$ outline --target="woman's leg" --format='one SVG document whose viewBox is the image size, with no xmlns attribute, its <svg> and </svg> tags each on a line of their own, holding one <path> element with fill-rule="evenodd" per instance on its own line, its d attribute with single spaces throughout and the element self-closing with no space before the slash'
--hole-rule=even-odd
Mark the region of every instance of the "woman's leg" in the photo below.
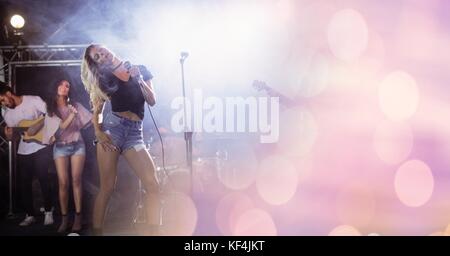
<svg viewBox="0 0 450 256">
<path fill-rule="evenodd" d="M 142 182 L 147 192 L 146 199 L 147 220 L 148 224 L 153 225 L 159 225 L 160 221 L 160 205 L 159 190 L 157 181 L 155 175 L 155 166 L 153 161 L 148 151 L 144 148 L 137 150 L 134 148 L 125 151 L 124 156 L 136 174 Z"/>
<path fill-rule="evenodd" d="M 69 158 L 65 156 L 55 158 L 55 164 L 58 178 L 59 198 L 60 207 L 62 216 L 62 220 L 57 232 L 63 232 L 67 229 L 68 221 L 67 215 L 68 213 L 68 191 L 69 185 L 68 166 L 68 162 Z"/>
<path fill-rule="evenodd" d="M 74 223 L 72 229 L 74 231 L 79 231 L 81 228 L 81 221 L 82 199 L 82 175 L 84 167 L 85 155 L 72 155 L 71 158 L 72 183 L 74 200 L 76 213 Z"/>
<path fill-rule="evenodd" d="M 68 191 L 69 185 L 68 166 L 68 162 L 69 158 L 64 156 L 63 157 L 59 157 L 55 159 L 55 162 L 58 179 L 59 195 L 59 201 L 62 215 L 67 215 L 68 211 Z"/>
<path fill-rule="evenodd" d="M 82 177 L 84 166 L 85 159 L 85 155 L 74 155 L 72 156 L 71 157 L 71 162 L 72 180 L 73 192 L 75 207 L 77 213 L 80 213 L 82 209 Z"/>
<path fill-rule="evenodd" d="M 119 151 L 107 151 L 103 149 L 101 145 L 97 145 L 97 158 L 99 170 L 100 180 L 100 189 L 99 193 L 96 198 L 94 207 L 93 216 L 93 226 L 95 233 L 103 228 L 103 223 L 105 215 L 106 208 L 111 195 L 113 191 L 117 173 L 117 163 L 119 155 Z"/>
</svg>

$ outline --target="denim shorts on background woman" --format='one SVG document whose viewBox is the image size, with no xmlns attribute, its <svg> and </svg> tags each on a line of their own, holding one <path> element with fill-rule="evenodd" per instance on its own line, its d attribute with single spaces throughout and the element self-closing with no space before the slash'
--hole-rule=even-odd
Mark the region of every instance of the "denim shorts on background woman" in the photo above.
<svg viewBox="0 0 450 256">
<path fill-rule="evenodd" d="M 53 158 L 56 159 L 60 157 L 65 157 L 75 155 L 86 155 L 85 144 L 83 140 L 79 140 L 77 141 L 68 143 L 62 142 L 56 142 L 53 147 Z"/>
</svg>

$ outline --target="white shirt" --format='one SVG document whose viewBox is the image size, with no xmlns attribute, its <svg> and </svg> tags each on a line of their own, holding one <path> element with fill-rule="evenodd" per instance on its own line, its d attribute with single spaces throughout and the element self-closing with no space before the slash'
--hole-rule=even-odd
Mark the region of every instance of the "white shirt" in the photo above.
<svg viewBox="0 0 450 256">
<path fill-rule="evenodd" d="M 13 109 L 7 108 L 3 112 L 3 117 L 8 127 L 17 127 L 20 121 L 25 120 L 33 120 L 38 118 L 47 112 L 45 103 L 39 96 L 35 96 L 23 95 L 22 98 L 22 103 L 18 105 Z M 23 155 L 28 155 L 36 152 L 41 149 L 47 146 L 32 142 L 24 142 L 22 138 L 21 138 L 18 149 L 18 154 Z"/>
</svg>

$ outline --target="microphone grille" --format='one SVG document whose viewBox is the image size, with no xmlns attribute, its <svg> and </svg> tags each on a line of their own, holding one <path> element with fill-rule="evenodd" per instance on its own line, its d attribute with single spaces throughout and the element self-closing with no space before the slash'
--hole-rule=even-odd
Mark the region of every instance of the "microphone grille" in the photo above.
<svg viewBox="0 0 450 256">
<path fill-rule="evenodd" d="M 187 58 L 189 55 L 189 53 L 187 52 L 181 52 L 181 57 L 183 58 Z"/>
<path fill-rule="evenodd" d="M 131 63 L 129 61 L 125 61 L 123 65 L 124 65 L 125 68 L 129 70 L 131 67 Z"/>
</svg>

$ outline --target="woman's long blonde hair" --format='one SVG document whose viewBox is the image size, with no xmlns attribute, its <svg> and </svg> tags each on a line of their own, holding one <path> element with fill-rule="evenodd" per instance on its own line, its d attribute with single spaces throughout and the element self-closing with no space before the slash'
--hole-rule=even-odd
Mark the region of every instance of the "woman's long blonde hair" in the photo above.
<svg viewBox="0 0 450 256">
<path fill-rule="evenodd" d="M 84 86 L 90 97 L 91 105 L 94 106 L 98 105 L 98 103 L 108 100 L 108 96 L 100 89 L 99 81 L 100 71 L 98 65 L 91 58 L 89 54 L 92 48 L 102 46 L 98 44 L 90 44 L 85 50 L 84 55 L 81 66 L 81 79 Z"/>
</svg>

